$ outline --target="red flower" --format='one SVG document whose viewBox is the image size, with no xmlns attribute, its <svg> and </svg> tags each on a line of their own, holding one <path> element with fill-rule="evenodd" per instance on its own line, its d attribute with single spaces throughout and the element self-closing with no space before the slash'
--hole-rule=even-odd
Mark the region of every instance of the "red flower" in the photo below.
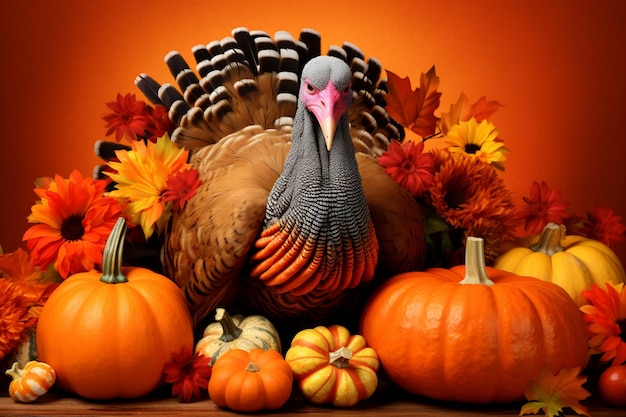
<svg viewBox="0 0 626 417">
<path fill-rule="evenodd" d="M 187 170 L 178 171 L 174 173 L 170 173 L 167 179 L 166 186 L 166 190 L 161 197 L 163 202 L 170 202 L 182 209 L 187 201 L 194 195 L 201 182 L 198 176 L 199 174 L 197 169 L 185 169 Z"/>
<path fill-rule="evenodd" d="M 542 181 L 540 185 L 536 180 L 532 185 L 530 198 L 524 197 L 523 199 L 526 205 L 519 208 L 516 214 L 516 218 L 525 220 L 525 228 L 528 233 L 533 234 L 541 233 L 546 224 L 552 222 L 558 224 L 563 224 L 564 219 L 568 218 L 572 215 L 567 210 L 569 203 L 561 201 L 561 190 L 549 190 L 547 184 Z"/>
<path fill-rule="evenodd" d="M 137 136 L 143 137 L 146 130 L 151 122 L 150 109 L 145 102 L 136 100 L 135 94 L 127 94 L 124 96 L 118 93 L 116 101 L 105 103 L 113 112 L 102 117 L 107 122 L 105 127 L 107 128 L 106 135 L 108 136 L 115 133 L 116 141 L 119 142 L 125 137 L 133 140 L 137 140 Z"/>
<path fill-rule="evenodd" d="M 626 294 L 623 283 L 614 285 L 608 281 L 605 285 L 606 291 L 594 284 L 590 290 L 586 290 L 581 294 L 592 303 L 579 307 L 583 314 L 583 319 L 588 323 L 588 329 L 591 335 L 589 345 L 591 353 L 602 353 L 601 361 L 606 362 L 612 360 L 612 365 L 619 365 L 626 362 L 626 342 L 623 331 L 626 325 Z"/>
<path fill-rule="evenodd" d="M 576 232 L 586 237 L 597 240 L 602 242 L 611 248 L 615 249 L 616 244 L 623 241 L 626 235 L 626 227 L 621 223 L 622 217 L 615 214 L 613 209 L 597 205 L 593 213 L 587 213 L 587 220 L 583 222 L 583 227 Z"/>
<path fill-rule="evenodd" d="M 394 180 L 414 197 L 422 196 L 427 188 L 432 186 L 435 162 L 434 157 L 431 153 L 423 153 L 424 145 L 423 141 L 418 142 L 408 141 L 401 144 L 396 141 L 392 141 L 389 146 L 388 150 L 381 155 L 379 159 L 379 163 Z"/>
<path fill-rule="evenodd" d="M 167 108 L 161 105 L 158 105 L 153 108 L 148 106 L 149 112 L 149 125 L 146 129 L 151 136 L 147 139 L 153 142 L 156 142 L 157 138 L 161 137 L 167 133 L 171 135 L 175 127 L 168 114 Z"/>
<path fill-rule="evenodd" d="M 200 389 L 207 391 L 212 369 L 209 365 L 211 358 L 206 357 L 198 353 L 192 354 L 191 349 L 187 347 L 183 347 L 180 353 L 172 353 L 172 361 L 165 364 L 163 371 L 165 375 L 165 383 L 172 383 L 172 395 L 178 397 L 182 402 L 198 401 L 201 397 Z"/>
</svg>

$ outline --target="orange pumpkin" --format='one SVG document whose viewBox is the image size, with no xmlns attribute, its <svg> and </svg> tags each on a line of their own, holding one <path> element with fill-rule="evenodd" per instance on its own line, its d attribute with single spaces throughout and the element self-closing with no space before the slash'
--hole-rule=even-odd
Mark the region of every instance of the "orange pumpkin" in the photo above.
<svg viewBox="0 0 626 417">
<path fill-rule="evenodd" d="M 208 388 L 209 394 L 214 403 L 221 407 L 227 407 L 235 411 L 250 412 L 266 409 L 271 410 L 279 408 L 285 404 L 291 395 L 293 380 L 293 375 L 291 369 L 280 353 L 273 350 L 266 350 L 255 348 L 248 352 L 241 349 L 228 350 L 216 360 L 213 366 Z"/>
<path fill-rule="evenodd" d="M 333 325 L 328 327 L 320 326 L 310 329 L 302 330 L 295 335 L 285 357 L 293 372 L 301 392 L 308 401 L 318 404 L 329 403 L 335 406 L 348 407 L 368 398 L 375 392 L 378 382 L 377 372 L 379 367 L 378 356 L 361 335 L 351 335 L 348 329 L 339 325 Z"/>
<path fill-rule="evenodd" d="M 52 386 L 56 379 L 56 374 L 53 368 L 49 365 L 45 363 L 37 361 L 30 361 L 25 364 L 23 369 L 19 369 L 19 363 L 16 361 L 10 369 L 5 372 L 13 378 L 9 385 L 9 394 L 12 399 L 19 402 L 29 403 L 34 401 L 46 393 Z"/>
<path fill-rule="evenodd" d="M 193 331 L 191 317 L 180 289 L 170 279 L 146 269 L 121 266 L 122 250 L 126 227 L 124 219 L 120 218 L 108 239 L 103 256 L 103 272 L 92 271 L 76 274 L 65 280 L 54 292 L 42 309 L 37 328 L 36 340 L 38 357 L 56 369 L 58 386 L 89 399 L 135 398 L 147 394 L 159 386 L 162 381 L 163 366 L 170 361 L 172 352 L 180 352 L 183 347 L 193 348 Z"/>
<path fill-rule="evenodd" d="M 394 383 L 407 391 L 436 399 L 475 403 L 508 402 L 520 400 L 529 382 L 537 378 L 544 366 L 550 366 L 553 371 L 585 365 L 587 361 L 587 336 L 584 322 L 576 305 L 567 293 L 557 285 L 534 278 L 519 276 L 508 272 L 485 267 L 482 239 L 469 237 L 467 244 L 465 265 L 449 269 L 435 268 L 397 275 L 384 283 L 367 302 L 361 317 L 361 333 L 378 354 L 382 367 Z"/>
</svg>

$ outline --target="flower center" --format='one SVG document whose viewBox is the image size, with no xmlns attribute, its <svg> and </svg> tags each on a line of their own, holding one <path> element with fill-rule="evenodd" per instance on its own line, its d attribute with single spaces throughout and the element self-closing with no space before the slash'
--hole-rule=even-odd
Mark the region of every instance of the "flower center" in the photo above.
<svg viewBox="0 0 626 417">
<path fill-rule="evenodd" d="M 465 145 L 465 152 L 468 154 L 476 154 L 481 148 L 480 146 L 475 144 L 470 143 Z"/>
<path fill-rule="evenodd" d="M 459 209 L 461 205 L 467 202 L 466 190 L 461 189 L 458 187 L 450 187 L 443 198 L 449 209 Z"/>
<path fill-rule="evenodd" d="M 411 173 L 415 171 L 415 165 L 412 161 L 407 159 L 408 160 L 404 160 L 401 167 L 404 173 Z"/>
<path fill-rule="evenodd" d="M 626 342 L 626 319 L 622 319 L 624 320 L 618 320 L 616 324 L 619 326 L 620 330 L 619 336 L 622 341 Z"/>
<path fill-rule="evenodd" d="M 80 240 L 84 234 L 85 231 L 83 226 L 82 221 L 84 217 L 80 215 L 71 215 L 64 220 L 61 226 L 61 235 L 65 241 L 73 241 Z"/>
</svg>

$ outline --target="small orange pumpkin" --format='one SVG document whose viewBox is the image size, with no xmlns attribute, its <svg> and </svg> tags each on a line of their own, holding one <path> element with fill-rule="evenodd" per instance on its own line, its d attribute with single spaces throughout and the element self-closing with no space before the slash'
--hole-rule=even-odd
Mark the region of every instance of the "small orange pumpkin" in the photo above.
<svg viewBox="0 0 626 417">
<path fill-rule="evenodd" d="M 567 291 L 579 307 L 589 302 L 581 293 L 591 288 L 593 284 L 603 288 L 607 282 L 618 284 L 626 281 L 626 273 L 622 264 L 617 255 L 607 246 L 599 241 L 576 235 L 566 235 L 564 226 L 549 222 L 544 228 L 541 234 L 522 239 L 511 243 L 511 247 L 506 248 L 496 259 L 493 266 L 520 275 L 530 276 L 557 284 Z"/>
<path fill-rule="evenodd" d="M 213 366 L 208 388 L 209 395 L 215 404 L 221 407 L 227 407 L 235 411 L 249 412 L 278 409 L 287 402 L 291 394 L 293 382 L 293 375 L 291 369 L 280 353 L 273 350 L 266 350 L 255 348 L 248 352 L 241 349 L 228 350 L 216 360 Z"/>
<path fill-rule="evenodd" d="M 375 392 L 378 382 L 377 372 L 379 367 L 378 356 L 361 335 L 351 335 L 348 329 L 339 325 L 333 325 L 329 327 L 318 326 L 312 329 L 305 329 L 296 334 L 285 357 L 293 372 L 301 392 L 307 400 L 317 404 L 329 403 L 339 407 L 348 407 L 368 398 Z"/>
<path fill-rule="evenodd" d="M 485 266 L 482 239 L 468 237 L 466 251 L 466 265 L 449 269 L 433 268 L 424 271 L 404 273 L 391 278 L 378 288 L 366 304 L 361 317 L 361 333 L 378 354 L 383 368 L 394 383 L 407 391 L 437 399 L 473 403 L 508 402 L 520 400 L 529 382 L 537 378 L 545 365 L 550 366 L 554 373 L 564 368 L 572 368 L 585 365 L 587 361 L 587 336 L 585 324 L 576 305 L 568 294 L 558 285 L 530 277 L 524 277 Z"/>
<path fill-rule="evenodd" d="M 49 391 L 56 379 L 56 374 L 53 368 L 49 365 L 43 362 L 35 361 L 30 361 L 25 364 L 24 369 L 20 369 L 18 362 L 14 362 L 13 367 L 5 372 L 13 378 L 9 385 L 9 394 L 12 399 L 19 402 L 28 403 L 34 401 Z"/>
<path fill-rule="evenodd" d="M 57 374 L 57 383 L 61 388 L 90 399 L 135 398 L 149 393 L 162 383 L 162 371 L 165 364 L 171 360 L 171 353 L 180 352 L 183 347 L 193 350 L 193 335 L 192 320 L 181 290 L 169 279 L 147 269 L 121 266 L 122 250 L 126 226 L 124 219 L 120 217 L 108 239 L 103 255 L 103 269 L 101 273 L 95 270 L 70 276 L 55 290 L 42 309 L 37 328 L 36 340 L 38 357 L 53 367 Z"/>
</svg>

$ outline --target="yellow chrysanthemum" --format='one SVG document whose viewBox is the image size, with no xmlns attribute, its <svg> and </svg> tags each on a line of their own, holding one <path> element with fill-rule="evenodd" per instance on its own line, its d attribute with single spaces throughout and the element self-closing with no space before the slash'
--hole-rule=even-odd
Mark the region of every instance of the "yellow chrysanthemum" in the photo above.
<svg viewBox="0 0 626 417">
<path fill-rule="evenodd" d="M 157 139 L 156 143 L 140 141 L 133 142 L 131 151 L 124 150 L 115 152 L 119 162 L 108 162 L 108 164 L 115 172 L 106 174 L 116 183 L 115 190 L 111 191 L 110 195 L 117 198 L 126 203 L 125 212 L 131 223 L 141 226 L 147 240 L 154 233 L 155 227 L 158 231 L 162 230 L 170 215 L 171 203 L 163 202 L 161 196 L 166 189 L 168 175 L 192 167 L 187 162 L 188 152 L 172 142 L 167 134 Z"/>
<path fill-rule="evenodd" d="M 503 142 L 498 138 L 499 133 L 493 124 L 486 120 L 484 120 L 479 123 L 473 117 L 467 121 L 462 121 L 452 127 L 449 131 L 446 137 L 446 142 L 449 146 L 448 150 L 454 154 L 465 154 L 474 157 L 499 169 L 504 169 L 502 164 L 507 158 L 503 155 L 508 151 L 504 146 Z"/>
</svg>

